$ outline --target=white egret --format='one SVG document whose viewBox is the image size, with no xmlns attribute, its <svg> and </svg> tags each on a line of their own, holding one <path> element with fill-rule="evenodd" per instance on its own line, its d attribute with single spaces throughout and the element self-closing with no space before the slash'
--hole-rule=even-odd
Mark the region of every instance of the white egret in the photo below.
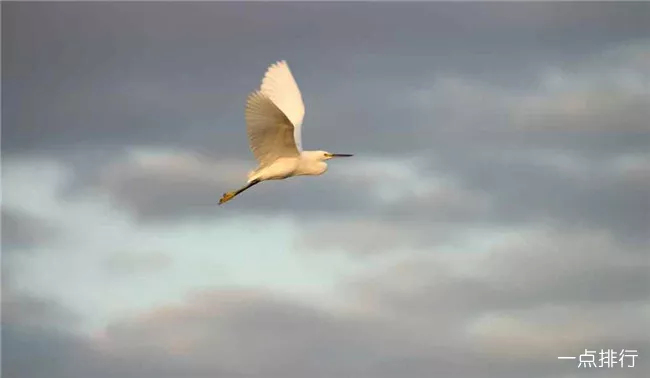
<svg viewBox="0 0 650 378">
<path fill-rule="evenodd" d="M 265 180 L 279 180 L 302 175 L 311 175 L 315 176 L 323 174 L 328 169 L 326 161 L 335 157 L 349 157 L 353 154 L 336 154 L 323 151 L 303 151 L 301 143 L 301 130 L 305 109 L 300 90 L 285 60 L 269 66 L 262 81 L 260 89 L 253 92 L 248 96 L 245 112 L 249 144 L 254 156 L 258 162 L 259 166 L 248 174 L 247 184 L 238 190 L 225 193 L 219 201 L 220 205 L 232 199 L 239 194 L 253 186 Z"/>
</svg>

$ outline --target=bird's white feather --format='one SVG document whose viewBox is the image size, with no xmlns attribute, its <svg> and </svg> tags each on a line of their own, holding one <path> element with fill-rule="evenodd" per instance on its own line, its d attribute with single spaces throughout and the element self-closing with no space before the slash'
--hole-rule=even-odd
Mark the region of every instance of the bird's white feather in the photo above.
<svg viewBox="0 0 650 378">
<path fill-rule="evenodd" d="M 282 60 L 269 66 L 262 81 L 260 91 L 276 105 L 284 114 L 294 127 L 294 138 L 298 151 L 302 151 L 301 130 L 305 112 L 305 108 L 300 90 L 292 74 L 286 61 Z"/>
<path fill-rule="evenodd" d="M 260 91 L 255 91 L 249 95 L 246 106 L 245 116 L 250 147 L 256 159 L 258 160 L 260 167 L 268 166 L 274 162 L 279 158 L 286 157 L 299 157 L 300 153 L 294 140 L 294 127 L 289 119 L 269 97 Z"/>
</svg>

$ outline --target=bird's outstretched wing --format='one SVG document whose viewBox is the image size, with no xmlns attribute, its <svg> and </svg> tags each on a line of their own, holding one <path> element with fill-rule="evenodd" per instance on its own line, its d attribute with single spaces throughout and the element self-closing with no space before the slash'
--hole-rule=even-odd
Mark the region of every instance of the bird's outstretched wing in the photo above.
<svg viewBox="0 0 650 378">
<path fill-rule="evenodd" d="M 260 91 L 255 91 L 249 95 L 247 102 L 245 113 L 249 143 L 252 151 L 261 166 L 266 166 L 272 163 L 277 159 L 281 157 L 297 157 L 300 153 L 294 140 L 294 127 L 289 119 L 270 98 Z"/>
<path fill-rule="evenodd" d="M 274 103 L 284 114 L 294 127 L 294 138 L 298 151 L 302 151 L 301 134 L 302 123 L 305 115 L 305 108 L 299 88 L 292 74 L 286 61 L 282 60 L 269 66 L 262 81 L 260 91 Z"/>
</svg>

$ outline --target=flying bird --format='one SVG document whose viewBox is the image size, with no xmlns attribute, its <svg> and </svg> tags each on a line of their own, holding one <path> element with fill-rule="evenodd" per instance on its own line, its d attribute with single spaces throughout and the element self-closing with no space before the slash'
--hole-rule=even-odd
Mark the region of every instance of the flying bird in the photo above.
<svg viewBox="0 0 650 378">
<path fill-rule="evenodd" d="M 318 176 L 326 172 L 328 168 L 326 161 L 336 157 L 349 157 L 353 154 L 337 154 L 324 151 L 306 151 L 302 150 L 301 129 L 305 113 L 305 109 L 301 93 L 286 61 L 279 61 L 269 66 L 262 81 L 260 89 L 253 92 L 248 96 L 245 111 L 248 141 L 253 154 L 258 163 L 258 167 L 249 173 L 246 185 L 237 190 L 224 193 L 219 201 L 219 205 L 223 204 L 253 186 L 263 181 L 270 180 L 280 180 L 295 176 Z"/>
</svg>

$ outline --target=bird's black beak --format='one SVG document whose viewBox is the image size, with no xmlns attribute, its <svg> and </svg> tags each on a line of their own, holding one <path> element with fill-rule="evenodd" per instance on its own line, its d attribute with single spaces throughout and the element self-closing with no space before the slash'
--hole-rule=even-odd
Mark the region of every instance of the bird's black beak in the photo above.
<svg viewBox="0 0 650 378">
<path fill-rule="evenodd" d="M 331 154 L 331 157 L 349 157 L 353 156 L 353 154 Z"/>
</svg>

